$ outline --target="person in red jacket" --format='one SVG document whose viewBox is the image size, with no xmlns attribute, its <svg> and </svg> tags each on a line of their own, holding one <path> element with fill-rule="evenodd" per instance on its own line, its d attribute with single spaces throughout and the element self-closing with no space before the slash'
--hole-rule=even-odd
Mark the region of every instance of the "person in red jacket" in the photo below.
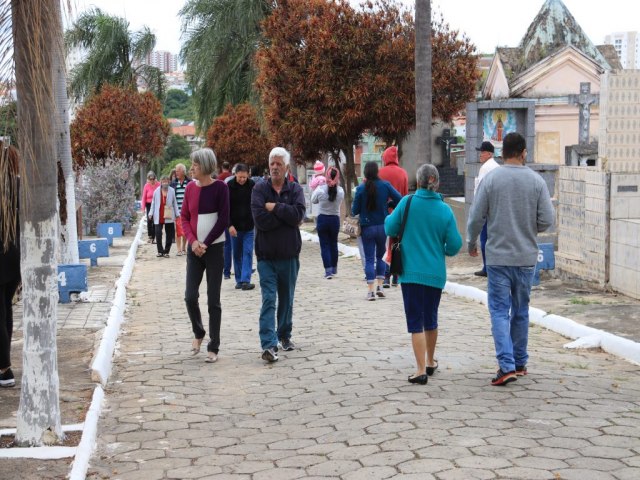
<svg viewBox="0 0 640 480">
<path fill-rule="evenodd" d="M 382 157 L 384 167 L 379 170 L 379 178 L 387 181 L 403 196 L 408 195 L 408 176 L 406 170 L 399 166 L 398 149 L 396 146 L 390 146 L 383 152 Z M 391 283 L 396 287 L 398 284 L 396 275 L 391 280 L 388 264 L 390 261 L 390 250 L 392 245 L 395 241 L 395 238 L 389 237 L 387 242 L 388 246 L 387 253 L 387 268 L 383 284 L 384 288 L 389 288 Z M 393 212 L 393 208 L 389 208 L 389 213 Z"/>
</svg>

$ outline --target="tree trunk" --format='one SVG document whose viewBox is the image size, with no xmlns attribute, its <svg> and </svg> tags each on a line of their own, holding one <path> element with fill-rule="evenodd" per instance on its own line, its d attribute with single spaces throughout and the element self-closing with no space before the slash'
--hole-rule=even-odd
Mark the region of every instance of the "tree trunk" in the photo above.
<svg viewBox="0 0 640 480">
<path fill-rule="evenodd" d="M 432 52 L 431 29 L 431 9 L 430 0 L 415 0 L 415 32 L 416 36 L 415 47 L 415 79 L 416 101 L 416 164 L 432 163 L 431 146 L 432 100 Z"/>
<path fill-rule="evenodd" d="M 66 203 L 59 203 L 61 213 L 60 218 L 66 217 L 66 221 L 60 221 L 60 263 L 67 264 L 79 264 L 79 259 L 76 215 L 75 182 L 70 141 L 69 110 L 69 103 L 67 93 L 65 55 L 62 40 L 54 46 L 53 65 L 53 74 L 57 120 L 56 125 L 56 136 L 58 159 L 61 165 L 64 182 L 61 186 L 65 189 L 60 197 L 66 198 Z M 55 15 L 62 24 L 62 15 L 59 2 L 54 2 Z M 61 215 L 64 208 L 66 215 Z"/>
<path fill-rule="evenodd" d="M 352 188 L 358 184 L 355 172 L 354 145 L 350 143 L 347 147 L 342 149 L 346 160 L 344 169 L 345 169 L 344 175 L 345 181 L 345 205 L 348 213 L 350 216 L 352 200 Z"/>
<path fill-rule="evenodd" d="M 54 442 L 63 437 L 60 416 L 56 336 L 57 303 L 58 299 L 55 255 L 58 238 L 56 203 L 57 172 L 55 138 L 56 113 L 53 94 L 52 61 L 54 45 L 61 40 L 62 31 L 60 21 L 55 15 L 54 5 L 59 0 L 12 0 L 13 40 L 17 97 L 18 124 L 20 133 L 19 149 L 22 156 L 24 176 L 21 192 L 21 270 L 23 286 L 23 328 L 24 332 L 23 365 L 20 400 L 17 416 L 16 444 L 23 446 L 34 446 Z"/>
</svg>

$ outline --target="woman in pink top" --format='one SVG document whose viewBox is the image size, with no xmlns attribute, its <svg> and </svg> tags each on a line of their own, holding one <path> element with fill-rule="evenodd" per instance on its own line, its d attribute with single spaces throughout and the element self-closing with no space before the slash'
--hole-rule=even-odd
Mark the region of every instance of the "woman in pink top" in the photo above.
<svg viewBox="0 0 640 480">
<path fill-rule="evenodd" d="M 146 213 L 148 232 L 148 238 L 147 243 L 155 243 L 155 228 L 153 218 L 149 219 L 149 214 L 153 198 L 153 193 L 161 184 L 156 180 L 156 176 L 153 171 L 149 171 L 147 175 L 147 181 L 142 191 L 141 204 L 143 213 Z"/>
</svg>

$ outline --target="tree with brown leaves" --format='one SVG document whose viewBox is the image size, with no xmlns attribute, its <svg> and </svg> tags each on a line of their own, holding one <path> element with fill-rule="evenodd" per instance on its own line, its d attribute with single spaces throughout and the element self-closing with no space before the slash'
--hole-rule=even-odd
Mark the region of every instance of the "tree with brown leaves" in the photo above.
<svg viewBox="0 0 640 480">
<path fill-rule="evenodd" d="M 111 157 L 132 157 L 145 165 L 153 157 L 162 153 L 170 130 L 169 125 L 162 115 L 162 106 L 155 96 L 149 92 L 139 93 L 129 89 L 106 85 L 100 93 L 90 98 L 77 113 L 76 117 L 71 126 L 71 139 L 74 158 L 77 165 L 83 166 L 85 162 L 95 162 Z"/>
<path fill-rule="evenodd" d="M 216 118 L 207 133 L 207 146 L 214 150 L 219 162 L 227 161 L 232 164 L 241 162 L 251 166 L 267 166 L 269 152 L 273 145 L 267 135 L 261 129 L 255 107 L 247 103 L 243 103 L 236 106 L 227 105 L 222 115 Z"/>
</svg>

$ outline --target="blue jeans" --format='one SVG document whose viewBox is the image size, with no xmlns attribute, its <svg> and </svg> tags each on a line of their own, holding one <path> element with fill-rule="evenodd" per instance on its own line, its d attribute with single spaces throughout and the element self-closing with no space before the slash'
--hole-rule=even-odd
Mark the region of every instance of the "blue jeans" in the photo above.
<svg viewBox="0 0 640 480">
<path fill-rule="evenodd" d="M 252 271 L 253 250 L 254 238 L 254 229 L 247 231 L 237 231 L 237 236 L 231 238 L 234 262 L 234 274 L 236 283 L 249 283 L 251 279 Z"/>
<path fill-rule="evenodd" d="M 481 250 L 483 262 L 483 267 L 482 271 L 486 272 L 486 262 L 485 251 L 487 240 L 487 223 L 486 220 L 480 234 L 480 240 Z"/>
<path fill-rule="evenodd" d="M 338 261 L 338 235 L 340 227 L 340 217 L 335 215 L 326 215 L 322 214 L 317 217 L 317 230 L 320 246 L 323 265 L 325 269 L 325 273 L 330 274 L 336 273 Z"/>
<path fill-rule="evenodd" d="M 295 258 L 280 260 L 259 260 L 257 266 L 262 296 L 262 304 L 259 322 L 259 333 L 262 350 L 277 346 L 278 340 L 287 340 L 291 339 L 293 305 L 295 288 L 300 264 L 299 259 Z"/>
<path fill-rule="evenodd" d="M 384 225 L 361 226 L 361 233 L 363 244 L 363 248 L 365 256 L 365 273 L 368 284 L 374 283 L 375 278 L 384 279 L 386 267 L 386 263 L 382 260 L 386 250 L 386 234 L 384 229 Z"/>
<path fill-rule="evenodd" d="M 529 318 L 528 312 L 531 288 L 535 267 L 495 266 L 488 265 L 487 269 L 488 279 L 488 306 L 491 318 L 492 330 L 497 358 L 500 369 L 504 372 L 514 371 L 516 366 L 526 366 L 528 358 L 527 348 L 528 340 Z"/>
<path fill-rule="evenodd" d="M 229 233 L 228 229 L 225 229 L 225 233 L 224 256 L 224 261 L 223 274 L 225 278 L 230 278 L 232 259 L 232 250 L 231 237 Z"/>
</svg>

